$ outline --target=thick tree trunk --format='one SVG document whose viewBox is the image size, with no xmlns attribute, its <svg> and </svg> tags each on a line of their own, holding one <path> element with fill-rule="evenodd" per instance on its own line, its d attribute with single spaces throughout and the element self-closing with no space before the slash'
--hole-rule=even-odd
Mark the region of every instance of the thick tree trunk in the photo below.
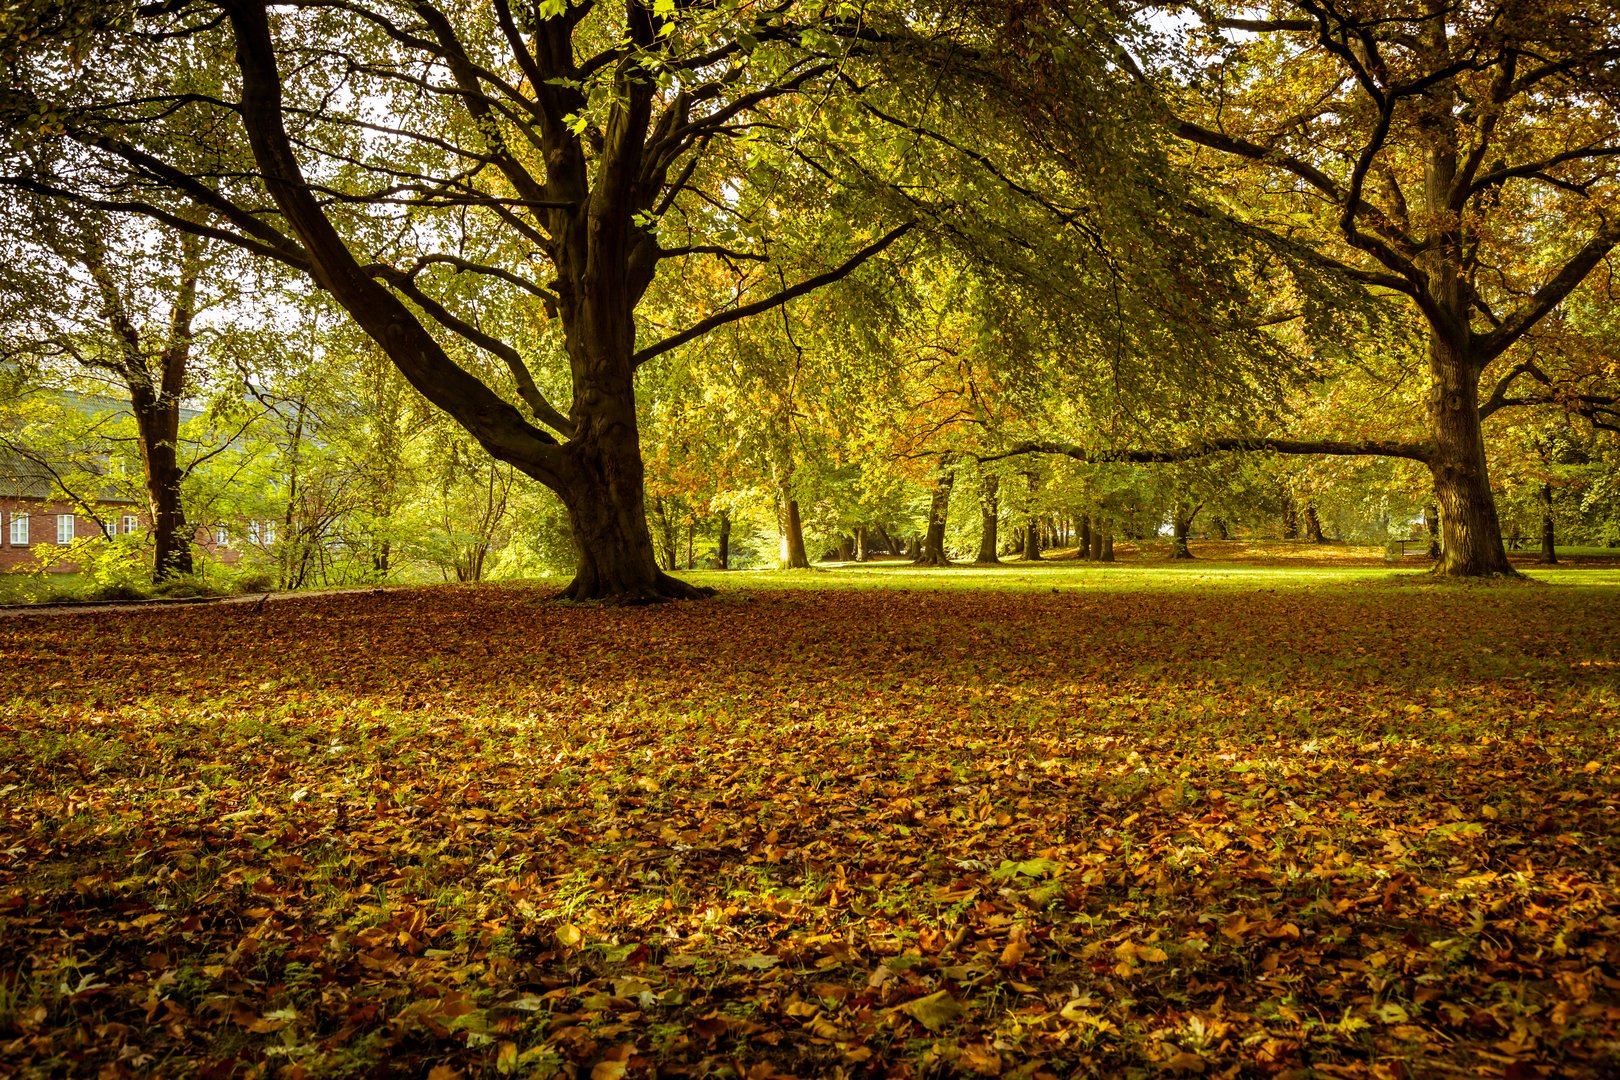
<svg viewBox="0 0 1620 1080">
<path fill-rule="evenodd" d="M 564 447 L 571 466 L 563 478 L 565 485 L 559 493 L 567 511 L 578 558 L 575 577 L 561 596 L 578 601 L 600 600 L 631 604 L 710 595 L 712 590 L 696 588 L 665 573 L 658 565 L 645 512 L 644 477 L 632 401 L 626 401 L 628 415 L 617 424 L 601 422 L 594 426 L 597 438 L 581 432 Z"/>
<path fill-rule="evenodd" d="M 1498 575 L 1518 576 L 1506 557 L 1494 496 L 1489 486 L 1484 439 L 1479 414 L 1477 369 L 1461 351 L 1435 334 L 1430 351 L 1432 385 L 1428 407 L 1434 454 L 1430 466 L 1441 514 L 1443 538 L 1442 555 L 1433 571 L 1439 575 L 1467 577 Z"/>
<path fill-rule="evenodd" d="M 1545 564 L 1556 564 L 1558 561 L 1556 553 L 1556 534 L 1553 507 L 1554 492 L 1550 483 L 1544 483 L 1541 488 L 1540 497 L 1542 512 L 1541 545 L 1539 562 Z"/>
<path fill-rule="evenodd" d="M 936 482 L 931 498 L 927 526 L 920 551 L 915 561 L 920 565 L 949 566 L 950 562 L 943 546 L 948 519 L 950 497 L 954 486 L 955 474 L 947 467 L 942 466 L 943 472 Z"/>
<path fill-rule="evenodd" d="M 731 521 L 728 510 L 722 509 L 719 513 L 720 524 L 717 548 L 717 559 L 720 569 L 725 570 L 729 569 Z"/>
<path fill-rule="evenodd" d="M 1029 562 L 1040 561 L 1042 557 L 1037 523 L 1032 520 L 1024 531 L 1023 559 Z"/>
<path fill-rule="evenodd" d="M 1299 516 L 1296 510 L 1291 506 L 1283 513 L 1282 530 L 1282 538 L 1286 540 L 1298 539 L 1299 535 Z"/>
<path fill-rule="evenodd" d="M 184 472 L 178 461 L 179 399 L 165 394 L 161 399 L 148 388 L 135 384 L 130 387 L 145 476 L 154 549 L 153 580 L 159 582 L 194 573 L 192 538 L 181 502 L 181 488 Z"/>
<path fill-rule="evenodd" d="M 1438 507 L 1431 505 L 1424 510 L 1424 523 L 1429 536 L 1429 542 L 1427 554 L 1431 560 L 1436 561 L 1440 559 L 1442 552 Z"/>
<path fill-rule="evenodd" d="M 839 543 L 836 553 L 837 560 L 843 562 L 854 561 L 855 544 L 853 536 L 845 535 L 839 537 Z"/>
<path fill-rule="evenodd" d="M 993 474 L 981 475 L 980 484 L 981 535 L 976 562 L 986 564 L 999 563 L 999 478 Z"/>
<path fill-rule="evenodd" d="M 1194 558 L 1188 546 L 1188 536 L 1193 522 L 1202 506 L 1187 507 L 1183 504 L 1177 504 L 1172 513 L 1173 534 L 1170 560 L 1189 560 Z"/>
<path fill-rule="evenodd" d="M 809 567 L 803 534 L 800 510 L 797 500 L 782 492 L 778 510 L 780 541 L 779 562 L 785 569 L 805 569 Z"/>
<path fill-rule="evenodd" d="M 1112 528 L 1108 528 L 1103 532 L 1102 547 L 1102 551 L 1100 557 L 1101 562 L 1115 562 L 1114 544 L 1114 540 Z"/>
<path fill-rule="evenodd" d="M 1089 558 L 1094 561 L 1099 561 L 1103 559 L 1106 531 L 1101 517 L 1097 517 L 1091 524 L 1089 540 Z"/>
<path fill-rule="evenodd" d="M 854 553 L 855 561 L 860 562 L 869 561 L 870 557 L 868 529 L 863 525 L 856 527 L 854 534 Z"/>
<path fill-rule="evenodd" d="M 1083 560 L 1091 558 L 1092 530 L 1090 515 L 1082 515 L 1079 520 L 1079 531 L 1076 557 Z"/>
<path fill-rule="evenodd" d="M 1323 532 L 1317 510 L 1314 503 L 1307 503 L 1305 510 L 1305 518 L 1308 540 L 1314 544 L 1326 544 L 1327 540 Z"/>
</svg>

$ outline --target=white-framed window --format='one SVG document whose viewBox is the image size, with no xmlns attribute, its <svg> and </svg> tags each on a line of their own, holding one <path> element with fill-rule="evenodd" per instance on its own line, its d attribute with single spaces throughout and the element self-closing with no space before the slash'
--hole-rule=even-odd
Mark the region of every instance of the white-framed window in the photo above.
<svg viewBox="0 0 1620 1080">
<path fill-rule="evenodd" d="M 67 545 L 72 543 L 75 537 L 75 514 L 57 514 L 57 545 Z"/>
<path fill-rule="evenodd" d="M 223 547 L 228 545 L 229 539 L 229 535 L 227 529 L 223 524 L 216 527 L 216 533 L 215 537 L 217 545 Z"/>
<path fill-rule="evenodd" d="M 10 542 L 12 546 L 23 547 L 28 546 L 30 542 L 29 514 L 25 512 L 14 512 L 11 517 L 10 528 Z"/>
<path fill-rule="evenodd" d="M 264 543 L 268 545 L 273 545 L 276 541 L 276 522 L 272 520 L 264 522 L 264 529 L 263 533 Z"/>
<path fill-rule="evenodd" d="M 122 516 L 121 523 L 121 530 L 123 534 L 128 535 L 135 533 L 138 524 L 138 520 L 136 516 L 132 514 L 127 514 Z"/>
<path fill-rule="evenodd" d="M 261 524 L 257 521 L 250 521 L 248 524 L 248 538 L 251 543 L 258 544 L 261 540 Z"/>
</svg>

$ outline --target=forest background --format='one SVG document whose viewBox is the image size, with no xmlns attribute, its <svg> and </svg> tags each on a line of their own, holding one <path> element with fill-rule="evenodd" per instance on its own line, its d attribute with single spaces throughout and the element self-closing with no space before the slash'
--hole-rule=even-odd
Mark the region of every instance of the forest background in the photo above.
<svg viewBox="0 0 1620 1080">
<path fill-rule="evenodd" d="M 533 576 L 574 571 L 578 596 L 688 595 L 662 571 L 699 565 L 806 565 L 812 555 L 970 558 L 1170 534 L 1297 536 L 1377 542 L 1427 529 L 1443 573 L 1510 574 L 1502 540 L 1549 534 L 1608 544 L 1619 534 L 1612 289 L 1617 26 L 1576 8 L 1505 3 L 1453 11 L 1341 8 L 1305 2 L 1239 6 L 756 4 L 554 4 L 453 17 L 430 6 L 308 6 L 303 17 L 239 3 L 12 5 L 6 11 L 4 439 L 15 457 L 52 462 L 61 493 L 87 507 L 111 489 L 148 505 L 151 532 L 71 553 L 105 581 L 193 574 L 192 530 L 227 528 L 253 576 L 285 587 L 431 577 Z M 131 402 L 101 411 L 59 390 Z"/>
</svg>

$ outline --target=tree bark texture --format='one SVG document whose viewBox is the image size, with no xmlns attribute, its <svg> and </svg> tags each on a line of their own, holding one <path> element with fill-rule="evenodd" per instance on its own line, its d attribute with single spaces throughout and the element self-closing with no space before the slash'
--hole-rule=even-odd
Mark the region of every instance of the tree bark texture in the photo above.
<svg viewBox="0 0 1620 1080">
<path fill-rule="evenodd" d="M 980 499 L 981 529 L 979 547 L 975 562 L 983 564 L 999 563 L 999 478 L 993 474 L 982 474 L 980 478 Z"/>
<path fill-rule="evenodd" d="M 1102 549 L 1099 561 L 1110 563 L 1115 561 L 1113 529 L 1109 527 L 1103 532 Z"/>
<path fill-rule="evenodd" d="M 1092 521 L 1089 531 L 1089 556 L 1092 561 L 1102 561 L 1105 542 L 1106 529 L 1100 516 Z"/>
<path fill-rule="evenodd" d="M 1091 559 L 1092 528 L 1090 515 L 1082 515 L 1079 520 L 1078 539 L 1076 557 L 1083 560 Z"/>
<path fill-rule="evenodd" d="M 1037 524 L 1032 520 L 1024 530 L 1023 559 L 1028 562 L 1040 561 L 1042 558 L 1039 534 Z"/>
<path fill-rule="evenodd" d="M 809 568 L 798 501 L 784 491 L 780 496 L 778 510 L 780 542 L 780 563 L 784 568 L 795 569 Z"/>
<path fill-rule="evenodd" d="M 951 565 L 944 546 L 949 510 L 949 503 L 955 480 L 955 473 L 947 466 L 942 466 L 942 473 L 936 481 L 930 502 L 927 526 L 920 551 L 915 561 L 920 565 L 945 566 Z"/>
<path fill-rule="evenodd" d="M 1430 351 L 1432 385 L 1427 406 L 1434 449 L 1430 469 L 1441 514 L 1442 554 L 1433 571 L 1442 576 L 1472 577 L 1494 575 L 1519 576 L 1507 559 L 1495 500 L 1489 485 L 1484 438 L 1479 411 L 1477 366 L 1461 349 L 1435 335 Z"/>
</svg>

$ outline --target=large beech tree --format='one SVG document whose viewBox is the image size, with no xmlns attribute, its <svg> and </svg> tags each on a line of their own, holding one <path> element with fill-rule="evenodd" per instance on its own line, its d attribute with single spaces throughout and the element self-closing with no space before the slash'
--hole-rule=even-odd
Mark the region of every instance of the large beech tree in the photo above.
<svg viewBox="0 0 1620 1080">
<path fill-rule="evenodd" d="M 133 7 L 88 3 L 23 5 L 12 12 L 4 118 L 10 143 L 50 141 L 57 151 L 49 171 L 19 166 L 29 155 L 11 153 L 4 183 L 106 210 L 135 211 L 280 262 L 325 288 L 424 396 L 458 420 L 488 452 L 548 486 L 566 505 L 580 557 L 569 597 L 655 599 L 696 595 L 697 590 L 660 572 L 647 527 L 633 378 L 639 365 L 724 323 L 760 312 L 843 276 L 896 241 L 912 227 L 903 218 L 855 223 L 840 261 L 769 294 L 740 300 L 654 341 L 638 340 L 637 307 L 666 259 L 762 257 L 737 231 L 715 148 L 769 122 L 772 106 L 829 85 L 864 32 L 850 4 L 513 1 L 469 5 L 410 0 L 307 0 L 274 8 L 259 0 L 170 0 Z M 566 377 L 550 388 L 531 342 L 491 330 L 511 304 L 530 304 L 560 325 Z M 502 378 L 480 377 L 472 357 L 494 358 Z M 466 301 L 469 276 L 487 286 Z"/>
<path fill-rule="evenodd" d="M 1427 437 L 1402 443 L 1229 440 L 1203 449 L 1251 446 L 1287 452 L 1392 454 L 1425 462 L 1443 511 L 1444 546 L 1438 572 L 1453 575 L 1511 574 L 1487 472 L 1482 420 L 1521 397 L 1514 384 L 1546 378 L 1515 346 L 1570 295 L 1620 240 L 1620 79 L 1620 9 L 1610 5 L 1511 0 L 1458 5 L 1437 0 L 1272 0 L 1266 4 L 1154 4 L 1188 19 L 1161 50 L 1120 51 L 1122 65 L 1137 70 L 1164 122 L 1187 147 L 1190 164 L 1211 174 L 1230 213 L 1267 243 L 1299 250 L 1380 294 L 1404 300 L 1427 332 Z M 1190 446 L 1168 457 L 1201 452 Z"/>
</svg>

